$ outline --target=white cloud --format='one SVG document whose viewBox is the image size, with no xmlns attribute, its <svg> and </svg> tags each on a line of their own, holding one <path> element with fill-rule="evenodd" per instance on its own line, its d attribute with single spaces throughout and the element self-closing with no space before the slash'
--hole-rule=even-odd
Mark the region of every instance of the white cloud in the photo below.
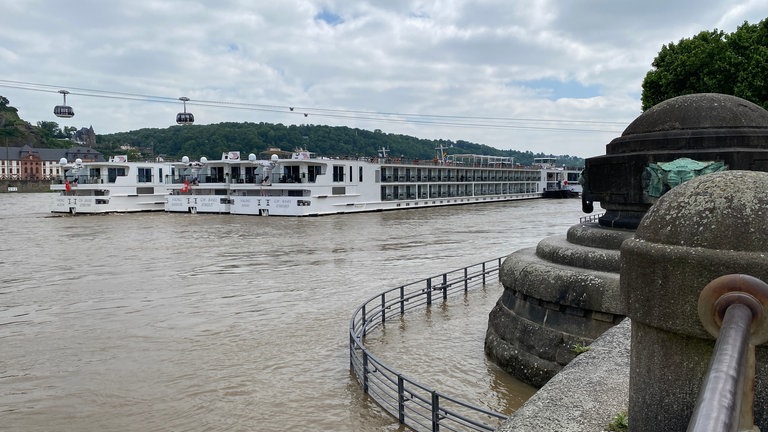
<svg viewBox="0 0 768 432">
<path fill-rule="evenodd" d="M 227 0 L 211 3 L 196 1 L 98 1 L 62 2 L 0 0 L 5 30 L 0 35 L 1 80 L 52 85 L 52 93 L 0 86 L 0 90 L 28 121 L 52 120 L 68 126 L 94 126 L 97 134 L 171 125 L 181 105 L 78 95 L 77 88 L 174 98 L 189 96 L 198 123 L 244 121 L 343 125 L 430 138 L 461 139 L 499 147 L 588 157 L 604 153 L 605 145 L 640 113 L 641 82 L 661 45 L 714 28 L 730 32 L 745 21 L 756 23 L 768 16 L 768 4 L 757 0 L 638 1 L 624 2 L 552 0 L 533 2 L 519 0 L 365 1 L 282 0 L 278 2 Z M 434 126 L 405 115 L 395 120 L 365 119 L 369 115 L 323 116 L 317 109 L 458 117 Z M 51 109 L 62 100 L 57 88 L 68 88 L 73 94 L 67 99 L 77 114 L 70 120 L 54 118 Z M 229 109 L 193 105 L 195 100 L 248 103 L 260 106 L 259 110 Z M 315 111 L 307 117 L 288 110 L 289 105 Z M 523 119 L 527 121 L 505 121 L 502 128 L 494 118 Z"/>
</svg>

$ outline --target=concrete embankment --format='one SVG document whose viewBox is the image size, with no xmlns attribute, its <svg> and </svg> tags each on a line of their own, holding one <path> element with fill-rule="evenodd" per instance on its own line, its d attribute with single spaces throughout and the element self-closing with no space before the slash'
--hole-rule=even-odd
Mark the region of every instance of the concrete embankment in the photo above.
<svg viewBox="0 0 768 432">
<path fill-rule="evenodd" d="M 627 411 L 628 403 L 630 355 L 630 319 L 625 320 L 608 330 L 591 344 L 586 352 L 580 354 L 531 397 L 522 407 L 500 426 L 499 432 L 569 432 L 604 431 L 617 415 Z"/>
</svg>

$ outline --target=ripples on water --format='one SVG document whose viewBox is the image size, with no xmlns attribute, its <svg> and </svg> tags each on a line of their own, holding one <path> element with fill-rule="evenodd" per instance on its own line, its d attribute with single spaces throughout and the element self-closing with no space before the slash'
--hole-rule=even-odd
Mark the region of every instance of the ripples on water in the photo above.
<svg viewBox="0 0 768 432">
<path fill-rule="evenodd" d="M 394 286 L 508 254 L 552 234 L 562 234 L 581 217 L 578 200 L 547 200 L 309 218 L 269 218 L 229 215 L 141 214 L 100 216 L 52 217 L 47 213 L 49 194 L 0 194 L 0 414 L 0 424 L 9 430 L 38 431 L 232 430 L 243 431 L 303 430 L 365 431 L 403 430 L 396 422 L 364 395 L 349 374 L 348 321 L 355 307 L 367 298 Z M 368 339 L 378 356 L 415 378 L 448 393 L 502 411 L 518 406 L 527 391 L 485 359 L 482 349 L 488 313 L 502 291 L 497 282 L 425 313 L 415 311 Z"/>
</svg>

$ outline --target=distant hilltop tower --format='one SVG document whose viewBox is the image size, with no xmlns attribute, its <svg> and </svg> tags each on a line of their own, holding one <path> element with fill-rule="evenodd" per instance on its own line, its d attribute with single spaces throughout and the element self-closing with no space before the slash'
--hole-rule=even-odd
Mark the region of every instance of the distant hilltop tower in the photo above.
<svg viewBox="0 0 768 432">
<path fill-rule="evenodd" d="M 93 148 L 96 144 L 96 135 L 92 126 L 92 125 L 88 128 L 83 127 L 79 130 L 75 132 L 73 139 L 80 145 L 89 147 Z"/>
</svg>

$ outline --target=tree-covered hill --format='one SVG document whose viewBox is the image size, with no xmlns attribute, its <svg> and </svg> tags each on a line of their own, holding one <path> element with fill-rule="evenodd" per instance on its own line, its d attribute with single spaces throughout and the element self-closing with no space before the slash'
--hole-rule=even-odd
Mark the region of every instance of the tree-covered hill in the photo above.
<svg viewBox="0 0 768 432">
<path fill-rule="evenodd" d="M 378 155 L 381 149 L 386 149 L 390 156 L 424 160 L 436 158 L 439 148 L 445 148 L 446 154 L 458 154 L 463 153 L 513 157 L 516 164 L 531 165 L 535 157 L 556 157 L 558 166 L 584 167 L 584 159 L 567 155 L 535 154 L 529 151 L 501 150 L 489 146 L 465 141 L 433 140 L 422 139 L 411 136 L 345 127 L 317 125 L 290 125 L 246 122 L 242 123 L 229 122 L 216 124 L 173 126 L 166 128 L 148 128 L 125 132 L 97 135 L 93 140 L 94 128 L 61 127 L 54 121 L 41 121 L 34 126 L 18 117 L 16 108 L 10 106 L 8 99 L 0 95 L 0 146 L 19 146 L 28 145 L 39 148 L 65 148 L 77 145 L 91 146 L 107 157 L 120 154 L 128 154 L 130 160 L 146 160 L 161 156 L 168 160 L 178 160 L 184 155 L 196 160 L 203 156 L 217 160 L 223 152 L 239 151 L 244 157 L 251 153 L 264 157 L 261 153 L 272 147 L 287 151 L 302 148 L 322 156 L 349 156 L 372 157 Z"/>
<path fill-rule="evenodd" d="M 29 144 L 34 145 L 43 141 L 40 131 L 19 117 L 17 109 L 9 104 L 9 100 L 0 95 L 0 145 L 19 147 Z"/>
<path fill-rule="evenodd" d="M 19 117 L 17 108 L 10 105 L 10 101 L 5 97 L 0 95 L 0 145 L 8 147 L 22 147 L 26 145 L 37 148 L 69 148 L 73 146 L 72 138 L 79 134 L 82 139 L 81 131 L 74 127 L 68 127 L 60 128 L 58 123 L 50 121 L 39 121 L 35 127 Z M 89 142 L 93 142 L 95 137 L 91 136 Z M 92 135 L 93 129 L 86 129 Z"/>
<path fill-rule="evenodd" d="M 140 154 L 135 157 L 162 156 L 168 159 L 176 159 L 186 156 L 196 159 L 202 156 L 218 159 L 223 152 L 239 151 L 244 155 L 252 153 L 258 155 L 271 147 L 289 151 L 298 148 L 303 148 L 322 156 L 376 156 L 382 148 L 387 149 L 391 156 L 413 159 L 431 159 L 437 156 L 437 147 L 444 147 L 447 154 L 467 153 L 514 157 L 517 163 L 531 164 L 535 157 L 557 157 L 559 165 L 582 167 L 584 163 L 582 158 L 567 156 L 557 156 L 510 150 L 501 150 L 488 146 L 465 141 L 427 140 L 405 135 L 385 133 L 379 130 L 372 131 L 354 128 L 316 125 L 289 125 L 265 123 L 237 123 L 229 122 L 220 124 L 175 126 L 163 129 L 151 128 L 105 135 L 97 135 L 97 148 L 106 155 L 126 153 L 126 148 L 135 148 Z"/>
</svg>

